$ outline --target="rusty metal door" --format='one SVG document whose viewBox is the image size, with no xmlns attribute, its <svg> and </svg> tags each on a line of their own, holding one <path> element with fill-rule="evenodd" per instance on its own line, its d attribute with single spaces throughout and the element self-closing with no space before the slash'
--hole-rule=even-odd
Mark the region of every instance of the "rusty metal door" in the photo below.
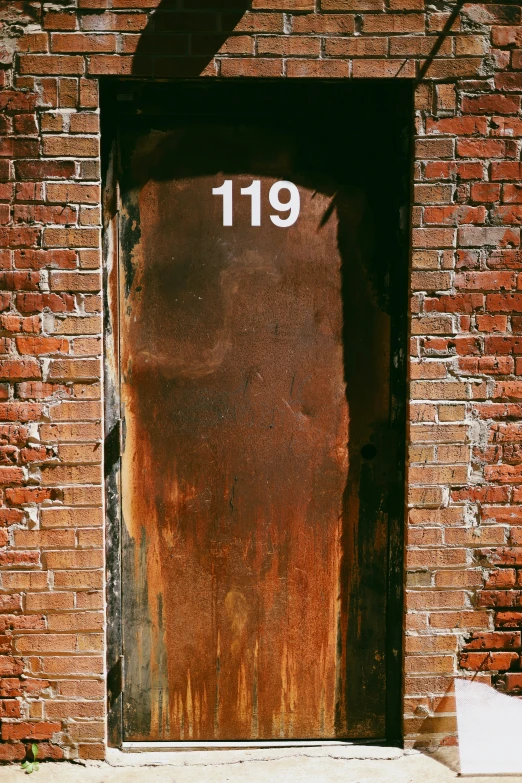
<svg viewBox="0 0 522 783">
<path fill-rule="evenodd" d="M 307 126 L 287 112 L 269 111 L 238 116 L 215 110 L 202 117 L 180 111 L 170 116 L 125 124 L 119 131 L 119 300 L 120 400 L 125 439 L 121 462 L 122 546 L 122 618 L 124 659 L 123 734 L 125 740 L 215 740 L 383 738 L 386 732 L 386 648 L 390 487 L 398 476 L 392 425 L 390 376 L 392 316 L 386 303 L 389 263 L 376 236 L 380 229 L 364 177 L 354 176 L 353 155 L 319 121 Z"/>
</svg>

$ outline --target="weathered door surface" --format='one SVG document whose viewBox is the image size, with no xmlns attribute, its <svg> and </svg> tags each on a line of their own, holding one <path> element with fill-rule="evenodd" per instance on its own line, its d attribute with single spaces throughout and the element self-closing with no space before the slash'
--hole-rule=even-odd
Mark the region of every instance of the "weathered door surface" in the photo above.
<svg viewBox="0 0 522 783">
<path fill-rule="evenodd" d="M 355 173 L 354 157 L 363 154 L 318 120 L 307 124 L 287 112 L 228 116 L 218 109 L 203 116 L 186 115 L 180 114 L 127 124 L 120 129 L 119 290 L 121 407 L 125 436 L 121 473 L 122 519 L 122 613 L 125 678 L 123 724 L 125 740 L 242 740 L 305 738 L 385 737 L 389 493 L 397 472 L 391 432 L 389 262 L 369 181 Z"/>
</svg>

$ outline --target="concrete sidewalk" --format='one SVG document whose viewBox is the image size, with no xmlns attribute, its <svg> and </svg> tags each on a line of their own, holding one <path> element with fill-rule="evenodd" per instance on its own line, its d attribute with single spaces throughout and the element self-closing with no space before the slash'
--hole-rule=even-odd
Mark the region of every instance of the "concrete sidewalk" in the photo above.
<svg viewBox="0 0 522 783">
<path fill-rule="evenodd" d="M 44 763 L 31 780 L 37 783 L 449 783 L 458 779 L 456 750 L 446 751 L 443 764 L 432 756 L 415 751 L 404 751 L 392 748 L 335 745 L 328 747 L 194 751 L 154 753 L 122 753 L 111 749 L 108 762 L 66 763 Z M 460 779 L 468 783 L 488 783 L 499 782 L 522 783 L 522 776 L 466 777 Z M 26 775 L 18 766 L 0 767 L 0 783 L 23 781 Z"/>
</svg>

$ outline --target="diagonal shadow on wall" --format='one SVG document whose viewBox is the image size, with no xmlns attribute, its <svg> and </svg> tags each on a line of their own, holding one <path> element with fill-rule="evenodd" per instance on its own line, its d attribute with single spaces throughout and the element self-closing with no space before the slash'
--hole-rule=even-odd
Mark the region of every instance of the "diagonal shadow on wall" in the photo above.
<svg viewBox="0 0 522 783">
<path fill-rule="evenodd" d="M 215 75 L 213 58 L 226 44 L 229 49 L 234 49 L 234 31 L 249 6 L 249 0 L 182 0 L 182 5 L 176 0 L 161 0 L 156 10 L 151 16 L 146 27 L 140 36 L 134 54 L 132 72 L 133 76 L 174 77 L 194 77 L 204 75 Z"/>
</svg>

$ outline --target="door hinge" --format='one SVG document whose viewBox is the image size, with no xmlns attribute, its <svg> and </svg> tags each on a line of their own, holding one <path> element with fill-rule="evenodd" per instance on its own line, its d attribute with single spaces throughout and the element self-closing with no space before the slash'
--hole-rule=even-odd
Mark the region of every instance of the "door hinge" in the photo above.
<svg viewBox="0 0 522 783">
<path fill-rule="evenodd" d="M 116 463 L 122 455 L 124 447 L 124 426 L 121 419 L 117 419 L 105 438 L 104 445 L 104 474 L 106 478 L 111 472 Z"/>
<path fill-rule="evenodd" d="M 120 655 L 117 661 L 109 670 L 107 678 L 107 690 L 109 706 L 112 706 L 117 697 L 124 691 L 124 656 Z"/>
</svg>

